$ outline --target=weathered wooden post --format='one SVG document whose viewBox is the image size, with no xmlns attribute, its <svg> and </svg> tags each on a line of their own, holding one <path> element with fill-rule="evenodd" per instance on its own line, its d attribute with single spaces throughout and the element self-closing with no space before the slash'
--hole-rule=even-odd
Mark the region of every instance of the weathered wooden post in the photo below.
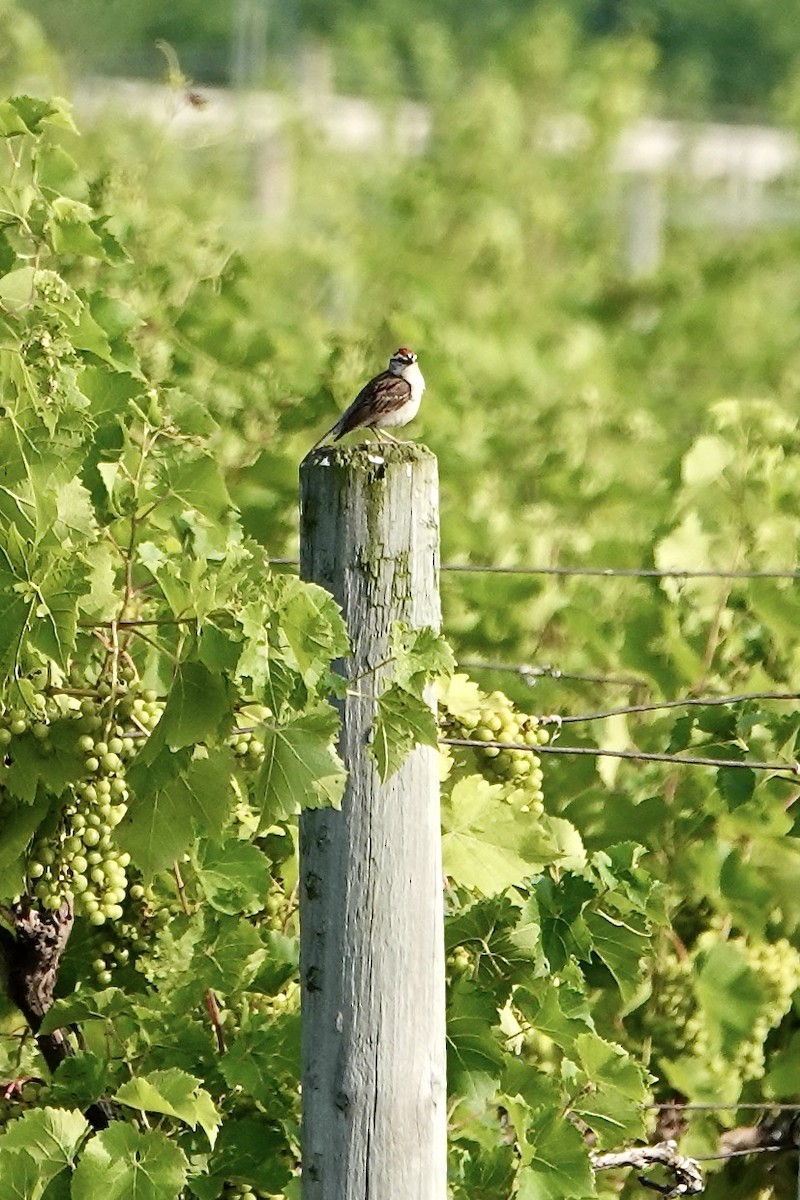
<svg viewBox="0 0 800 1200">
<path fill-rule="evenodd" d="M 342 607 L 352 642 L 352 656 L 343 667 L 351 683 L 342 710 L 341 753 L 350 775 L 341 811 L 305 811 L 300 826 L 300 896 L 303 1039 L 303 1200 L 446 1200 L 446 1118 L 442 875 L 436 750 L 417 746 L 387 783 L 381 784 L 368 751 L 377 695 L 381 690 L 391 623 L 400 619 L 414 627 L 439 626 L 437 463 L 428 449 L 412 445 L 372 446 L 322 448 L 310 454 L 301 467 L 301 575 L 329 589 Z"/>
</svg>

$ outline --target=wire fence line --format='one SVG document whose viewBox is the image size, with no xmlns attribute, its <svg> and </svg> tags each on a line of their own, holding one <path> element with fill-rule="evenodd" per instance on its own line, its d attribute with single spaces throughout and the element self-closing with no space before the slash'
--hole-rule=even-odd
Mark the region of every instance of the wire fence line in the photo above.
<svg viewBox="0 0 800 1200">
<path fill-rule="evenodd" d="M 490 564 L 463 564 L 450 563 L 442 565 L 441 571 L 452 573 L 477 573 L 519 575 L 568 576 L 610 578 L 637 578 L 716 579 L 800 579 L 800 571 L 793 569 L 730 569 L 636 568 L 564 566 L 547 567 L 543 566 L 506 566 Z"/>
<path fill-rule="evenodd" d="M 495 662 L 464 660 L 459 665 L 467 670 L 489 670 L 516 674 L 533 688 L 540 679 L 545 678 L 602 684 L 615 686 L 648 688 L 647 681 L 638 677 L 600 673 L 592 673 L 574 672 L 549 664 L 536 665 L 526 664 L 515 665 Z"/>
<path fill-rule="evenodd" d="M 540 754 L 602 757 L 690 766 L 739 769 L 776 773 L 786 778 L 800 778 L 800 763 L 736 760 L 697 755 L 678 755 L 637 750 L 553 745 L 531 747 L 524 744 L 514 744 L 465 738 L 442 737 L 439 743 L 472 748 L 496 748 L 500 750 L 518 750 Z M 465 573 L 488 573 L 528 575 L 696 579 L 701 578 L 736 579 L 800 579 L 800 570 L 743 570 L 632 568 L 505 566 L 448 563 L 442 565 L 442 572 Z M 688 706 L 727 705 L 752 700 L 766 699 L 790 701 L 800 699 L 800 692 L 754 692 L 724 697 L 689 697 L 649 704 L 622 706 L 612 709 L 570 716 L 551 715 L 542 719 L 544 723 L 560 725 L 604 719 L 612 716 Z M 523 678 L 567 678 L 588 682 L 618 683 L 627 686 L 641 686 L 643 681 L 636 678 L 565 672 L 556 667 L 468 662 L 461 664 L 468 669 L 492 669 L 513 671 Z M 299 560 L 291 558 L 270 558 L 269 565 L 298 567 Z"/>
<path fill-rule="evenodd" d="M 588 713 L 564 715 L 555 714 L 538 716 L 539 723 L 544 725 L 553 724 L 558 726 L 576 723 L 582 723 L 605 719 L 616 716 L 654 712 L 685 707 L 715 707 L 731 705 L 757 700 L 794 701 L 800 699 L 800 693 L 792 692 L 762 691 L 719 697 L 684 697 L 672 700 L 623 706 Z"/>
<path fill-rule="evenodd" d="M 559 725 L 591 721 L 621 715 L 652 712 L 683 707 L 705 707 L 724 706 L 758 700 L 791 701 L 800 699 L 800 692 L 765 690 L 721 696 L 686 696 L 673 699 L 621 706 L 589 713 L 539 716 L 539 722 Z M 458 665 L 466 670 L 481 670 L 514 673 L 527 681 L 528 676 L 575 679 L 591 682 L 611 682 L 629 686 L 646 686 L 643 681 L 632 677 L 576 674 L 567 673 L 553 667 L 534 667 L 527 664 L 507 664 L 475 660 L 461 661 Z"/>
<path fill-rule="evenodd" d="M 795 580 L 800 579 L 800 569 L 727 569 L 662 568 L 650 567 L 632 568 L 610 567 L 510 565 L 455 563 L 444 563 L 440 568 L 442 572 L 455 573 L 592 577 L 605 578 L 652 578 L 697 579 L 780 579 Z M 277 557 L 268 559 L 270 566 L 299 566 L 299 559 Z"/>
<path fill-rule="evenodd" d="M 642 1105 L 642 1108 L 648 1111 L 723 1111 L 761 1111 L 774 1112 L 778 1111 L 795 1112 L 800 1112 L 800 1103 L 761 1101 L 763 1102 L 732 1102 L 734 1103 L 665 1101 L 666 1102 L 654 1102 Z"/>
<path fill-rule="evenodd" d="M 553 745 L 530 746 L 523 743 L 507 743 L 498 741 L 450 737 L 440 737 L 439 742 L 443 744 L 479 749 L 496 748 L 501 751 L 524 751 L 538 755 L 544 754 L 618 758 L 637 761 L 659 762 L 685 766 L 705 766 L 717 768 L 746 769 L 782 774 L 788 773 L 787 777 L 800 778 L 800 762 L 777 762 L 730 759 L 692 755 L 678 755 L 643 751 L 636 749 L 617 749 L 593 747 Z"/>
</svg>

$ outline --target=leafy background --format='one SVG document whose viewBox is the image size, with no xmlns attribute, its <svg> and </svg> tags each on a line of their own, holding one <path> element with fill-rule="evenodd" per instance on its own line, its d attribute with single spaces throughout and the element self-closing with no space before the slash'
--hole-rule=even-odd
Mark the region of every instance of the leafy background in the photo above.
<svg viewBox="0 0 800 1200">
<path fill-rule="evenodd" d="M 121 917 L 76 922 L 49 1025 L 78 1021 L 84 1045 L 51 1079 L 11 1008 L 4 1017 L 0 1076 L 30 1080 L 7 1097 L 0 1195 L 91 1195 L 124 1168 L 156 1196 L 297 1195 L 295 799 L 309 784 L 321 802 L 339 794 L 328 667 L 343 645 L 335 611 L 264 560 L 296 555 L 296 463 L 356 387 L 402 341 L 418 348 L 430 390 L 413 433 L 440 456 L 444 562 L 791 571 L 797 563 L 797 231 L 791 224 L 729 231 L 671 223 L 659 271 L 635 280 L 623 270 L 620 180 L 608 168 L 619 130 L 642 112 L 749 103 L 792 125 L 797 49 L 790 16 L 724 5 L 717 18 L 665 3 L 657 7 L 480 7 L 465 31 L 444 5 L 435 23 L 409 5 L 401 23 L 377 8 L 369 22 L 347 4 L 293 10 L 262 67 L 268 83 L 288 82 L 298 39 L 310 32 L 330 38 L 337 83 L 378 99 L 408 92 L 431 106 L 432 142 L 419 158 L 343 154 L 294 113 L 289 213 L 265 223 L 249 204 L 253 161 L 235 138 L 188 151 L 161 125 L 112 113 L 73 134 L 59 106 L 3 109 L 11 155 L 3 182 L 4 600 L 11 634 L 5 727 L 36 763 L 36 697 L 76 675 L 106 720 L 110 697 L 98 694 L 110 661 L 87 626 L 119 617 L 128 561 L 134 565 L 138 619 L 189 616 L 203 636 L 131 641 L 128 689 L 156 731 L 125 760 L 130 805 L 114 834 L 127 871 Z M 666 699 L 788 692 L 791 697 L 618 715 L 564 726 L 555 744 L 786 763 L 786 771 L 756 771 L 542 754 L 543 788 L 479 752 L 447 755 L 443 806 L 448 908 L 451 1177 L 453 1197 L 607 1196 L 638 1185 L 591 1172 L 585 1139 L 610 1149 L 654 1131 L 648 1099 L 722 1103 L 796 1100 L 798 941 L 796 798 L 797 583 L 789 579 L 568 577 L 443 573 L 444 624 L 458 661 L 551 666 L 531 684 L 512 671 L 474 667 L 441 686 L 444 716 L 463 730 L 520 731 L 526 713 L 573 716 Z M 66 32 L 59 7 L 4 2 L 9 43 L 1 67 L 9 85 L 67 74 L 31 15 L 41 16 L 56 41 L 80 42 L 84 67 L 163 69 L 152 38 L 169 37 L 200 85 L 232 71 L 203 57 L 222 20 L 175 5 L 169 21 L 148 7 L 91 9 Z M 33 883 L 30 865 L 54 842 L 65 793 L 82 781 L 66 710 L 39 720 L 66 728 L 56 770 L 40 769 L 33 796 L 13 777 L 3 779 L 5 902 Z M 708 1195 L 786 1195 L 789 1156 L 709 1164 Z M 721 1132 L 752 1119 L 731 1109 L 687 1115 L 681 1149 L 715 1154 Z M 586 135 L 568 155 L 531 134 L 568 113 L 581 115 Z M 113 1096 L 132 1119 L 91 1135 L 80 1112 L 101 1095 Z M 197 760 L 212 756 L 229 797 L 221 814 L 203 804 Z M 269 765 L 294 746 L 309 770 L 284 794 Z M 56 271 L 70 291 L 40 291 L 31 269 Z M 690 180 L 674 179 L 668 200 L 700 202 Z M 144 428 L 160 435 L 134 487 Z M 33 598 L 53 615 L 49 626 L 24 621 Z M 223 1052 L 205 1003 L 216 996 Z M 176 80 L 173 111 L 190 104 Z M 376 36 L 399 52 L 375 56 Z"/>
</svg>

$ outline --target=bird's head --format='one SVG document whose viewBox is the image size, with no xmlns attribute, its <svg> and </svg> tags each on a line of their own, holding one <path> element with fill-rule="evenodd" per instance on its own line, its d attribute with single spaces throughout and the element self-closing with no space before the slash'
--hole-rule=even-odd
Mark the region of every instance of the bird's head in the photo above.
<svg viewBox="0 0 800 1200">
<path fill-rule="evenodd" d="M 417 362 L 417 355 L 410 349 L 406 347 L 400 347 L 391 357 L 389 363 L 389 371 L 396 375 L 402 375 L 405 369 L 409 366 Z"/>
</svg>

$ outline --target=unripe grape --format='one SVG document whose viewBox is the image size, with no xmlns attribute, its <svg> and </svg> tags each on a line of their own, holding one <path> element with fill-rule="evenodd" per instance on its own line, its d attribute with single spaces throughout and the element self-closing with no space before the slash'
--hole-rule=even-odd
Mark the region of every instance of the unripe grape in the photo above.
<svg viewBox="0 0 800 1200">
<path fill-rule="evenodd" d="M 106 969 L 97 973 L 97 981 L 102 986 L 108 986 L 112 981 L 112 972 Z M 94 922 L 92 923 L 99 924 L 99 922 Z"/>
<path fill-rule="evenodd" d="M 96 756 L 91 756 L 86 758 L 84 766 L 87 772 L 92 773 L 96 772 L 99 769 L 100 763 Z"/>
</svg>

